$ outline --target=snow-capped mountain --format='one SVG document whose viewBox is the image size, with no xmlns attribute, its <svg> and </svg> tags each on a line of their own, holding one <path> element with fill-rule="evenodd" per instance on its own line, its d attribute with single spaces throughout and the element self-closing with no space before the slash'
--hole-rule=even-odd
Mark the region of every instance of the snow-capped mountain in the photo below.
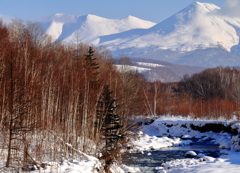
<svg viewBox="0 0 240 173">
<path fill-rule="evenodd" d="M 82 41 L 85 42 L 95 44 L 95 45 L 99 43 L 99 36 L 109 35 L 126 31 L 138 28 L 149 28 L 155 25 L 155 23 L 148 21 L 142 20 L 138 18 L 131 16 L 121 19 L 108 19 L 94 15 L 88 15 L 78 16 L 62 14 L 56 14 L 44 20 L 41 22 L 45 29 L 47 29 L 47 33 L 52 36 L 54 40 L 58 39 L 62 40 L 67 43 L 74 43 Z"/>
<path fill-rule="evenodd" d="M 173 63 L 197 66 L 214 67 L 221 65 L 222 66 L 232 66 L 236 64 L 240 64 L 240 46 L 239 42 L 240 30 L 240 17 L 229 17 L 221 14 L 221 9 L 215 4 L 195 2 L 184 9 L 163 21 L 148 29 L 136 29 L 112 35 L 100 37 L 100 45 L 103 45 L 109 48 L 113 53 L 116 56 L 123 52 L 130 57 L 137 57 L 162 60 Z"/>
<path fill-rule="evenodd" d="M 108 19 L 93 15 L 76 16 L 63 14 L 56 14 L 40 22 L 51 36 L 55 39 L 63 40 L 66 43 L 84 42 L 93 44 L 97 46 L 104 46 L 108 48 L 115 57 L 124 54 L 125 56 L 142 58 L 155 59 L 180 64 L 209 67 L 224 66 L 232 66 L 240 64 L 240 46 L 239 42 L 240 34 L 240 17 L 229 17 L 221 13 L 221 8 L 213 4 L 205 3 L 195 2 L 167 19 L 157 24 L 149 21 L 142 20 L 132 16 L 121 19 Z"/>
<path fill-rule="evenodd" d="M 181 52 L 192 51 L 201 48 L 215 48 L 221 46 L 229 52 L 233 46 L 238 45 L 239 41 L 239 37 L 236 31 L 235 27 L 240 27 L 240 19 L 233 19 L 227 18 L 218 14 L 217 11 L 221 9 L 213 4 L 195 2 L 197 3 L 192 4 L 169 18 L 158 24 L 146 30 L 140 30 L 130 31 L 123 33 L 117 34 L 113 37 L 114 36 L 106 36 L 100 39 L 100 44 L 108 47 L 114 51 L 119 49 L 134 48 L 142 48 L 153 47 L 166 50 L 169 49 L 175 51 L 183 51 Z"/>
</svg>

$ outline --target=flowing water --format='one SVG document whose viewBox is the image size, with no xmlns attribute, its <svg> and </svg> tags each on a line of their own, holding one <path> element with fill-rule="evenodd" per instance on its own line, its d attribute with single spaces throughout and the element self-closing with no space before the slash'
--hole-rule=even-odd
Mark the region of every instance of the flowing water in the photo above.
<svg viewBox="0 0 240 173">
<path fill-rule="evenodd" d="M 153 168 L 161 166 L 162 163 L 176 159 L 178 159 L 187 158 L 183 155 L 188 151 L 193 151 L 197 153 L 197 154 L 201 153 L 207 156 L 210 156 L 216 158 L 220 156 L 219 146 L 211 144 L 207 141 L 203 143 L 193 143 L 193 145 L 186 146 L 174 147 L 164 148 L 160 150 L 146 151 L 143 152 L 145 153 L 127 153 L 122 156 L 123 161 L 123 165 L 124 164 L 128 166 L 141 168 L 140 169 L 144 172 L 156 172 L 158 171 Z"/>
</svg>

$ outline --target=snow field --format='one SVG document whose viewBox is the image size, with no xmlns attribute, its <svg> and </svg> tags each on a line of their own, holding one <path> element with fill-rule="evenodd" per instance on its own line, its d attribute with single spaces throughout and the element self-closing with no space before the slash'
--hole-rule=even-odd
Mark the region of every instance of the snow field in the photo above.
<svg viewBox="0 0 240 173">
<path fill-rule="evenodd" d="M 194 151 L 188 151 L 185 155 L 191 156 L 196 158 L 178 159 L 166 162 L 160 167 L 154 168 L 160 173 L 164 173 L 168 172 L 175 173 L 202 173 L 206 172 L 215 173 L 221 173 L 225 172 L 234 173 L 238 172 L 240 169 L 240 164 L 239 153 L 235 151 L 239 151 L 239 141 L 240 141 L 238 136 L 233 136 L 229 133 L 220 133 L 208 132 L 202 133 L 191 129 L 190 124 L 198 125 L 199 126 L 203 126 L 208 123 L 222 123 L 229 126 L 229 123 L 233 123 L 232 128 L 240 129 L 239 123 L 235 122 L 228 121 L 224 122 L 215 121 L 193 120 L 180 117 L 163 117 L 156 120 L 150 125 L 143 125 L 138 133 L 140 139 L 133 141 L 136 149 L 131 152 L 141 152 L 160 149 L 167 147 L 186 145 L 192 144 L 191 138 L 195 138 L 201 141 L 210 139 L 212 143 L 219 145 L 221 155 L 219 158 L 215 158 L 201 154 L 201 153 L 197 155 Z M 122 168 L 126 171 L 133 173 L 142 172 L 137 168 L 129 167 L 125 165 Z"/>
</svg>

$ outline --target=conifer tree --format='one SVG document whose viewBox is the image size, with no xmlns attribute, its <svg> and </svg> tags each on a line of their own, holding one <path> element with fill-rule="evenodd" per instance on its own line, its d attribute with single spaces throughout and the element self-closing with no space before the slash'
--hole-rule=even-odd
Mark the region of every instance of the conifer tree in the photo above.
<svg viewBox="0 0 240 173">
<path fill-rule="evenodd" d="M 95 94 L 91 94 L 90 90 L 91 91 L 95 91 L 96 92 L 99 86 L 98 83 L 98 74 L 99 74 L 97 70 L 99 67 L 97 61 L 96 63 L 96 58 L 94 58 L 94 52 L 92 48 L 90 46 L 87 55 L 85 55 L 85 58 L 83 62 L 84 70 L 84 86 L 83 103 L 83 107 L 82 126 L 82 132 L 81 136 L 83 137 L 83 142 L 82 151 L 85 151 L 86 149 L 87 142 L 87 138 L 89 138 L 91 131 L 94 131 L 90 129 L 88 129 L 88 125 L 89 121 L 91 122 L 91 125 L 95 121 L 93 117 L 91 119 L 89 118 L 90 116 L 89 109 L 92 99 L 96 103 Z M 94 120 L 94 121 L 90 121 L 93 120 Z"/>
<path fill-rule="evenodd" d="M 96 132 L 100 132 L 99 133 L 101 137 L 105 142 L 102 153 L 103 153 L 103 158 L 105 161 L 105 171 L 108 172 L 109 170 L 109 166 L 113 163 L 114 159 L 113 153 L 117 150 L 117 146 L 119 139 L 123 137 L 119 130 L 122 127 L 120 123 L 120 118 L 116 113 L 115 115 L 115 110 L 117 107 L 117 105 L 115 105 L 115 99 L 113 99 L 111 95 L 112 93 L 110 90 L 108 85 L 107 84 L 104 88 L 103 93 L 102 93 L 98 102 L 97 118 L 96 127 Z"/>
</svg>

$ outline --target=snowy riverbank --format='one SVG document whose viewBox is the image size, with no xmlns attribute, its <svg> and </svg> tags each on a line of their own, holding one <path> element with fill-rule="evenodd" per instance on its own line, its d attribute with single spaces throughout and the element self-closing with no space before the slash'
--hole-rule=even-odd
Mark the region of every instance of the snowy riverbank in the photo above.
<svg viewBox="0 0 240 173">
<path fill-rule="evenodd" d="M 150 151 L 153 151 L 171 147 L 185 146 L 189 145 L 195 141 L 209 141 L 213 144 L 217 144 L 219 146 L 221 155 L 219 158 L 214 158 L 200 153 L 196 154 L 192 150 L 188 153 L 193 154 L 194 158 L 177 159 L 165 162 L 161 165 L 154 167 L 154 172 L 163 173 L 169 172 L 170 173 L 202 173 L 206 172 L 219 173 L 224 172 L 235 173 L 240 170 L 240 159 L 239 144 L 239 138 L 236 132 L 240 133 L 240 123 L 235 121 L 217 121 L 195 120 L 179 117 L 161 117 L 153 122 L 151 121 L 146 123 L 144 121 L 138 132 L 138 139 L 133 141 L 129 146 L 135 146 L 129 151 L 133 153 L 136 152 L 151 156 Z M 82 160 L 64 160 L 60 163 L 47 163 L 41 171 L 46 173 L 55 172 L 67 172 L 94 173 L 98 173 L 101 168 L 101 162 L 96 158 L 82 153 L 84 157 Z M 126 172 L 131 173 L 146 173 L 149 171 L 143 171 L 138 167 L 133 167 L 122 164 L 121 168 L 115 164 L 111 169 L 113 173 L 122 173 Z M 222 129 L 229 132 L 220 132 L 206 131 L 205 127 L 214 128 L 213 124 L 221 125 Z M 36 168 L 30 172 L 36 173 L 40 171 Z M 206 124 L 211 124 L 211 126 L 206 126 Z M 214 131 L 220 130 L 215 128 Z"/>
<path fill-rule="evenodd" d="M 182 146 L 191 144 L 193 139 L 200 141 L 208 140 L 212 143 L 218 145 L 221 150 L 221 154 L 222 154 L 219 158 L 215 158 L 204 155 L 199 155 L 194 158 L 179 159 L 171 161 L 164 163 L 161 167 L 157 167 L 154 169 L 158 172 L 171 172 L 175 173 L 184 172 L 198 173 L 211 172 L 237 172 L 240 168 L 240 162 L 239 155 L 240 157 L 239 148 L 239 138 L 236 132 L 240 132 L 240 123 L 235 121 L 220 121 L 198 120 L 193 120 L 180 117 L 163 117 L 156 120 L 152 123 L 148 125 L 142 125 L 138 134 L 140 138 L 132 142 L 135 146 L 131 152 L 141 152 L 161 149 L 167 147 Z M 223 130 L 229 128 L 234 133 L 226 132 L 212 132 L 218 130 L 216 127 L 213 131 L 209 131 L 203 132 L 195 130 L 197 126 L 198 127 L 207 127 L 210 123 L 213 129 L 214 128 L 213 124 L 222 125 Z M 122 168 L 127 172 L 141 172 L 141 169 L 125 166 Z"/>
</svg>

